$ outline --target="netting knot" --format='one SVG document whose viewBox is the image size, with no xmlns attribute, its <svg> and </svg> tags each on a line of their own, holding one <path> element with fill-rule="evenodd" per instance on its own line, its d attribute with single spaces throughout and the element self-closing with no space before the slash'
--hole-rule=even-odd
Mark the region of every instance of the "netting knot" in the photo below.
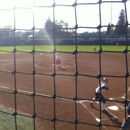
<svg viewBox="0 0 130 130">
<path fill-rule="evenodd" d="M 13 53 L 16 53 L 17 51 L 16 47 L 15 49 L 14 47 Z"/>
<path fill-rule="evenodd" d="M 77 101 L 78 99 L 76 96 L 73 100 L 73 101 Z"/>
<path fill-rule="evenodd" d="M 51 121 L 55 122 L 56 120 L 55 116 Z"/>
<path fill-rule="evenodd" d="M 36 118 L 36 114 L 33 114 L 32 118 Z"/>
<path fill-rule="evenodd" d="M 102 75 L 100 74 L 95 77 L 97 78 L 102 78 Z"/>
<path fill-rule="evenodd" d="M 74 29 L 78 29 L 78 25 L 75 25 Z"/>
<path fill-rule="evenodd" d="M 72 3 L 72 7 L 76 7 L 77 5 L 76 1 L 73 5 Z"/>
<path fill-rule="evenodd" d="M 71 54 L 78 54 L 78 51 L 76 50 Z"/>
<path fill-rule="evenodd" d="M 126 106 L 130 103 L 130 100 L 129 102 L 126 98 L 122 103 L 123 104 Z"/>
<path fill-rule="evenodd" d="M 35 30 L 35 26 L 33 26 L 31 30 Z"/>
<path fill-rule="evenodd" d="M 124 53 L 128 53 L 128 50 L 126 49 L 122 52 Z"/>
<path fill-rule="evenodd" d="M 78 72 L 77 72 L 73 75 L 77 77 L 78 76 Z"/>
<path fill-rule="evenodd" d="M 32 73 L 32 75 L 35 75 L 36 73 L 35 69 Z"/>
<path fill-rule="evenodd" d="M 127 0 L 122 0 L 122 4 L 123 3 L 127 2 Z"/>
<path fill-rule="evenodd" d="M 74 124 L 78 124 L 78 120 L 75 120 Z"/>
<path fill-rule="evenodd" d="M 56 94 L 55 93 L 52 97 L 54 100 L 56 98 Z"/>
<path fill-rule="evenodd" d="M 15 112 L 11 115 L 16 116 L 17 116 L 17 112 Z"/>
<path fill-rule="evenodd" d="M 16 90 L 15 89 L 13 93 L 16 94 L 19 92 Z"/>
<path fill-rule="evenodd" d="M 52 77 L 56 76 L 56 73 L 52 73 L 51 75 Z"/>
<path fill-rule="evenodd" d="M 97 25 L 97 29 L 101 29 L 102 27 L 100 24 L 98 27 Z"/>
<path fill-rule="evenodd" d="M 14 27 L 12 31 L 15 32 L 16 30 Z"/>
<path fill-rule="evenodd" d="M 102 4 L 102 0 L 99 0 L 98 3 L 98 4 Z"/>
<path fill-rule="evenodd" d="M 15 69 L 12 73 L 12 74 L 16 74 L 17 72 Z"/>
<path fill-rule="evenodd" d="M 31 54 L 34 54 L 35 52 L 35 50 L 33 50 L 32 49 Z"/>
<path fill-rule="evenodd" d="M 125 75 L 126 79 L 127 78 L 129 77 L 129 73 L 127 72 Z"/>
<path fill-rule="evenodd" d="M 102 48 L 97 52 L 100 54 L 102 53 Z"/>
<path fill-rule="evenodd" d="M 54 48 L 53 53 L 56 53 L 56 49 L 55 50 Z"/>
<path fill-rule="evenodd" d="M 98 125 L 98 127 L 101 127 L 102 126 L 101 121 Z"/>
<path fill-rule="evenodd" d="M 55 1 L 52 5 L 52 7 L 55 7 L 56 6 Z"/>
<path fill-rule="evenodd" d="M 31 97 L 34 97 L 35 95 L 35 93 L 33 93 L 32 92 Z"/>
</svg>

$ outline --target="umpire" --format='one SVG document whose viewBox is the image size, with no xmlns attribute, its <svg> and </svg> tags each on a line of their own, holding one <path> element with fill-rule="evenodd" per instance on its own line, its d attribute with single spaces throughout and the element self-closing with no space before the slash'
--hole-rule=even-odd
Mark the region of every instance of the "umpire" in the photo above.
<svg viewBox="0 0 130 130">
<path fill-rule="evenodd" d="M 120 130 L 130 130 L 130 101 L 126 103 L 128 103 L 128 107 L 127 105 L 126 109 L 128 116 L 123 122 L 121 126 Z"/>
</svg>

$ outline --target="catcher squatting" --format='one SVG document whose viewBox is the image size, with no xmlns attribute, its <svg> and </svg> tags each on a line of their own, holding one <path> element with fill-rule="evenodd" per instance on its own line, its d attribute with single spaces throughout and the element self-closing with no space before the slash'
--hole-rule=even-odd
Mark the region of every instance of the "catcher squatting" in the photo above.
<svg viewBox="0 0 130 130">
<path fill-rule="evenodd" d="M 128 127 L 129 129 L 130 130 L 130 101 L 126 101 L 124 104 L 126 107 L 126 109 L 128 116 L 123 122 L 121 126 L 120 130 L 127 130 Z"/>
</svg>

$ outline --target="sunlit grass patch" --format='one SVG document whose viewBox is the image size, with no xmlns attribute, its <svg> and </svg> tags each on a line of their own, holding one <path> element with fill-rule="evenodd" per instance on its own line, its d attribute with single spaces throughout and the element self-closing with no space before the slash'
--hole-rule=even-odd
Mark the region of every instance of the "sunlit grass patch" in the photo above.
<svg viewBox="0 0 130 130">
<path fill-rule="evenodd" d="M 9 110 L 2 108 L 0 108 L 0 130 L 15 130 L 16 128 L 16 126 L 18 130 L 31 130 L 35 129 L 33 127 L 33 119 L 28 117 L 17 115 L 16 116 L 16 121 L 17 127 L 15 124 L 15 116 L 12 115 L 13 112 Z"/>
</svg>

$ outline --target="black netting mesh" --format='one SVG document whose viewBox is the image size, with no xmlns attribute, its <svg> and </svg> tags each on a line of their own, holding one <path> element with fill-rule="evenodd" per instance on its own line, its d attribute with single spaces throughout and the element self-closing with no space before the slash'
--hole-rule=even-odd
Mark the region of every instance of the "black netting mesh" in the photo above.
<svg viewBox="0 0 130 130">
<path fill-rule="evenodd" d="M 81 2 L 80 4 L 80 0 L 75 0 L 74 3 L 68 4 L 59 4 L 54 0 L 51 2 L 54 4 L 48 5 L 44 5 L 44 1 L 43 0 L 43 5 L 35 5 L 35 1 L 32 0 L 30 3 L 32 4 L 32 7 L 26 8 L 28 7 L 17 7 L 14 3 L 14 8 L 12 9 L 0 9 L 0 12 L 8 11 L 12 11 L 13 16 L 12 20 L 14 23 L 13 28 L 14 29 L 5 31 L 6 32 L 11 32 L 13 39 L 9 42 L 12 42 L 14 47 L 13 51 L 6 50 L 0 49 L 1 52 L 11 53 L 13 60 L 13 71 L 8 70 L 0 68 L 0 73 L 3 74 L 10 74 L 10 77 L 14 76 L 13 77 L 12 83 L 14 87 L 14 89 L 0 90 L 0 93 L 8 94 L 9 95 L 13 95 L 14 100 L 14 111 L 13 113 L 7 112 L 1 109 L 0 112 L 14 117 L 14 121 L 15 129 L 19 129 L 17 125 L 18 121 L 17 115 L 18 117 L 18 115 L 27 117 L 33 119 L 32 128 L 34 130 L 36 129 L 36 120 L 37 118 L 41 120 L 52 122 L 53 122 L 53 127 L 50 128 L 54 130 L 58 129 L 56 128 L 56 122 L 63 122 L 67 124 L 72 124 L 74 125 L 73 129 L 78 130 L 80 130 L 79 124 L 82 125 L 94 126 L 89 128 L 103 129 L 108 127 L 111 129 L 119 129 L 119 126 L 115 125 L 105 124 L 103 124 L 101 118 L 102 120 L 101 106 L 100 108 L 99 117 L 100 121 L 96 123 L 86 122 L 81 122 L 78 120 L 77 107 L 77 101 L 80 100 L 89 100 L 91 99 L 79 98 L 78 95 L 78 91 L 80 91 L 78 88 L 78 76 L 84 76 L 88 77 L 92 79 L 94 78 L 98 78 L 100 84 L 100 78 L 102 77 L 102 64 L 101 66 L 102 58 L 102 54 L 103 52 L 112 53 L 123 53 L 125 57 L 126 73 L 124 76 L 120 75 L 103 75 L 104 76 L 114 78 L 121 78 L 125 79 L 125 88 L 126 92 L 125 99 L 126 101 L 128 98 L 127 92 L 128 88 L 128 79 L 129 75 L 128 66 L 128 51 L 129 53 L 128 44 L 128 38 L 127 29 L 129 25 L 127 13 L 127 0 L 110 1 L 100 0 L 96 2 L 91 2 L 90 0 L 86 0 L 86 2 Z M 54 24 L 56 21 L 56 9 L 59 7 L 67 8 L 68 7 L 73 8 L 74 17 L 73 22 L 75 26 L 74 27 L 62 28 L 64 30 L 73 30 L 74 32 L 74 36 L 75 42 L 73 45 L 75 46 L 75 50 L 73 52 L 59 51 L 56 48 L 57 41 L 56 40 L 55 31 L 59 29 L 54 26 L 56 25 L 51 25 L 50 32 L 52 35 L 52 41 L 53 51 L 51 52 L 37 51 L 36 48 L 35 32 L 36 31 L 40 29 L 36 27 L 37 20 L 36 18 L 38 14 L 37 14 L 35 9 L 42 8 L 47 8 L 51 9 L 52 13 L 51 14 Z M 100 7 L 104 4 L 111 4 L 110 3 L 118 4 L 123 4 L 126 15 L 126 23 L 125 25 L 126 29 L 126 33 L 124 37 L 125 39 L 125 49 L 123 52 L 119 51 L 104 51 L 102 48 L 102 28 L 108 26 L 102 24 L 102 13 L 104 10 Z M 81 29 L 89 29 L 98 30 L 99 47 L 99 51 L 90 53 L 95 53 L 98 55 L 99 65 L 99 72 L 97 75 L 87 74 L 83 74 L 78 72 L 78 60 L 77 55 L 83 53 L 89 54 L 90 52 L 84 51 L 78 51 L 78 30 Z M 97 13 L 99 18 L 99 22 L 97 26 L 93 27 L 91 27 L 88 25 L 82 26 L 78 24 L 78 15 L 85 15 L 85 11 L 84 14 L 78 14 L 77 16 L 77 9 L 79 6 L 83 6 L 87 7 L 94 6 L 92 5 L 98 6 L 98 11 Z M 74 74 L 57 73 L 56 70 L 55 58 L 57 52 L 62 53 L 68 54 L 72 54 L 74 57 L 75 70 Z M 58 96 L 58 95 L 56 91 L 56 76 L 61 76 L 69 78 L 73 77 L 74 86 L 75 90 L 75 95 L 73 98 L 61 96 Z M 74 103 L 74 111 L 75 117 L 74 115 L 75 120 L 71 121 L 67 119 L 61 119 L 57 118 L 56 111 L 57 108 L 56 103 L 57 99 L 66 99 L 62 101 L 65 101 L 65 103 L 68 99 Z M 42 72 L 37 72 L 36 69 L 35 63 L 37 57 L 34 55 L 37 53 L 42 53 L 42 55 L 47 54 L 52 54 L 53 58 L 54 67 L 53 68 L 53 73 L 51 74 L 46 73 Z M 54 93 L 49 95 L 42 94 L 38 94 L 36 91 L 36 76 L 39 75 L 50 77 L 53 78 L 52 83 L 53 81 L 53 85 Z M 30 52 L 22 50 L 18 50 L 17 47 L 17 41 L 16 32 L 18 31 L 28 31 L 32 32 L 32 51 Z M 36 111 L 37 106 L 36 103 L 36 98 L 38 97 L 43 97 L 49 99 L 53 99 L 49 102 L 54 105 L 52 106 L 53 112 L 53 118 L 48 118 L 45 116 L 41 115 L 37 116 Z M 30 23 L 31 29 L 22 29 L 17 26 L 17 20 L 16 16 L 18 12 L 16 13 L 17 8 L 18 9 L 24 10 L 28 10 L 32 11 L 32 22 Z M 16 53 L 23 53 L 32 55 L 30 57 L 32 61 L 32 72 L 26 72 L 17 70 L 17 66 L 18 66 L 16 58 Z M 18 96 L 16 95 L 21 95 L 29 97 L 31 97 L 31 103 L 33 113 L 31 116 L 25 113 L 23 115 L 22 113 L 18 111 L 18 104 L 17 106 L 18 100 L 17 101 Z M 30 93 L 22 91 L 17 88 L 17 74 L 32 76 L 32 81 L 31 79 L 32 85 L 33 87 L 31 92 Z M 115 100 L 111 100 L 107 99 L 107 101 L 119 103 L 121 103 L 121 101 Z M 21 23 L 27 22 L 26 21 L 26 19 L 21 18 Z M 41 18 L 42 20 L 42 15 L 47 12 L 41 12 Z M 88 18 L 86 15 L 83 19 Z M 125 111 L 125 116 L 124 116 L 126 119 L 126 113 Z M 66 109 L 67 105 L 63 108 Z M 114 27 L 116 26 L 115 24 Z"/>
</svg>

